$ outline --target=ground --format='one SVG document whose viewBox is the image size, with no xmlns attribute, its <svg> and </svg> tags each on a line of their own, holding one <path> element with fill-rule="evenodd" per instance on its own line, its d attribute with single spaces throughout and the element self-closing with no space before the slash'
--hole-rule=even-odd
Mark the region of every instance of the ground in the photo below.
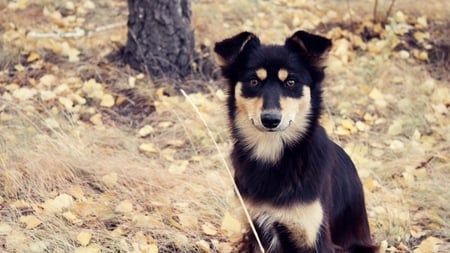
<svg viewBox="0 0 450 253">
<path fill-rule="evenodd" d="M 125 1 L 42 1 L 35 3 L 26 0 L 10 1 L 2 0 L 0 8 L 0 251 L 13 252 L 231 252 L 247 224 L 239 216 L 240 210 L 227 169 L 230 141 L 224 106 L 226 88 L 220 80 L 203 81 L 191 80 L 176 88 L 169 81 L 153 80 L 147 74 L 134 71 L 114 57 L 126 41 L 127 6 Z M 324 115 L 322 121 L 332 139 L 345 148 L 356 164 L 365 189 L 369 218 L 374 240 L 381 245 L 381 252 L 450 252 L 450 177 L 450 79 L 449 72 L 450 2 L 438 1 L 412 6 L 401 1 L 378 1 L 376 11 L 372 1 L 331 1 L 317 2 L 284 0 L 272 1 L 192 1 L 193 25 L 199 50 L 205 57 L 209 57 L 213 43 L 243 30 L 255 32 L 265 43 L 280 43 L 299 28 L 314 31 L 334 40 L 326 70 Z M 185 98 L 177 89 L 181 87 L 189 93 Z"/>
</svg>

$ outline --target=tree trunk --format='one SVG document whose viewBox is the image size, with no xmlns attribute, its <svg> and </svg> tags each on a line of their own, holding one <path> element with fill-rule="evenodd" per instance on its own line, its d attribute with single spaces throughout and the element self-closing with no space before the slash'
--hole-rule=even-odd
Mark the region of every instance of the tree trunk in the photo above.
<svg viewBox="0 0 450 253">
<path fill-rule="evenodd" d="M 190 23 L 191 13 L 189 0 L 128 0 L 129 13 L 128 20 L 128 34 L 127 43 L 123 51 L 123 60 L 132 67 L 138 70 L 148 72 L 154 78 L 158 79 L 163 78 L 167 78 L 179 80 L 184 80 L 193 73 L 193 59 L 196 59 L 194 48 L 195 44 L 193 31 Z"/>
</svg>

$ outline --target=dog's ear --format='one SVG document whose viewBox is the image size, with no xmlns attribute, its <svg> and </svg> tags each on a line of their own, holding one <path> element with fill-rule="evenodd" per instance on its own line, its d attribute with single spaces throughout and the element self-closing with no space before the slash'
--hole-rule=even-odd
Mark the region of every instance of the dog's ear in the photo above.
<svg viewBox="0 0 450 253">
<path fill-rule="evenodd" d="M 220 67 L 224 67 L 228 66 L 234 62 L 238 56 L 240 54 L 244 51 L 250 49 L 250 48 L 259 46 L 260 44 L 259 38 L 255 35 L 249 32 L 243 32 L 232 37 L 224 40 L 215 44 L 214 50 L 216 54 L 216 58 L 218 63 Z"/>
<path fill-rule="evenodd" d="M 286 39 L 285 45 L 295 50 L 299 50 L 299 52 L 314 61 L 319 61 L 326 57 L 327 52 L 328 52 L 332 45 L 331 40 L 321 36 L 308 33 L 300 30 L 296 32 L 290 37 Z"/>
</svg>

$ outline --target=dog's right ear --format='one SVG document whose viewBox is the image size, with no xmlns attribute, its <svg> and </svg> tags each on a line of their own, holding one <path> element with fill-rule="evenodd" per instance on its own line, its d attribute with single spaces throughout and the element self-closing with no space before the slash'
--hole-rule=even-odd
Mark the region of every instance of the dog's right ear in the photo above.
<svg viewBox="0 0 450 253">
<path fill-rule="evenodd" d="M 229 38 L 215 44 L 214 50 L 216 54 L 216 60 L 220 67 L 226 67 L 233 63 L 239 55 L 246 50 L 250 49 L 250 48 L 259 46 L 260 44 L 259 38 L 255 35 L 249 32 L 243 32 L 233 37 Z"/>
</svg>

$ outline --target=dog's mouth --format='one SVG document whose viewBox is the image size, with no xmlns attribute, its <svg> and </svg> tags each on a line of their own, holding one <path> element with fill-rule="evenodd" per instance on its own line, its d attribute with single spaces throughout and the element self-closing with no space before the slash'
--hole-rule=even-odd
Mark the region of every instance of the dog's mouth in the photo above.
<svg viewBox="0 0 450 253">
<path fill-rule="evenodd" d="M 253 126 L 258 130 L 262 132 L 267 132 L 272 133 L 281 132 L 285 130 L 292 125 L 292 120 L 289 120 L 287 124 L 282 124 L 282 122 L 276 126 L 272 127 L 268 127 L 257 121 L 256 121 L 252 118 L 249 120 L 251 121 Z"/>
</svg>

